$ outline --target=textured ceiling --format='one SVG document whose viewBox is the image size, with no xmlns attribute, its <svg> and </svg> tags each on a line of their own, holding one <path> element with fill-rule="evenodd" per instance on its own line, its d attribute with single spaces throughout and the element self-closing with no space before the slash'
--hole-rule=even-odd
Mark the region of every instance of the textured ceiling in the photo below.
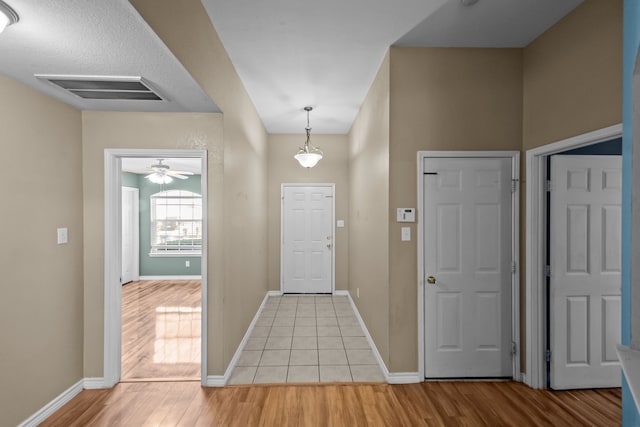
<svg viewBox="0 0 640 427">
<path fill-rule="evenodd" d="M 303 133 L 306 122 L 303 106 L 312 105 L 311 124 L 314 133 L 348 133 L 389 45 L 418 46 L 524 47 L 578 5 L 582 0 L 480 0 L 474 5 L 465 8 L 459 0 L 269 0 L 202 0 L 213 23 L 269 133 Z M 84 110 L 217 112 L 216 100 L 211 100 L 127 0 L 7 0 L 20 16 L 20 21 L 0 34 L 0 73 Z M 99 101 L 82 99 L 36 78 L 34 74 L 142 76 L 169 101 Z"/>
<path fill-rule="evenodd" d="M 204 92 L 127 0 L 57 0 L 53 1 L 33 0 L 7 0 L 20 16 L 20 21 L 6 29 L 0 36 L 0 73 L 33 87 L 77 108 L 86 110 L 219 112 L 217 106 Z M 113 76 L 142 76 L 170 101 L 99 101 L 82 99 L 48 83 L 35 78 L 34 74 L 88 75 Z"/>
</svg>

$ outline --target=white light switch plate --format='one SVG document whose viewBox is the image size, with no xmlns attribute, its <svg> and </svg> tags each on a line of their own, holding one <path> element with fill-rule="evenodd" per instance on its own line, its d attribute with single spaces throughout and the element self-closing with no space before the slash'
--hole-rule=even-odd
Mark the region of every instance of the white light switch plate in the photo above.
<svg viewBox="0 0 640 427">
<path fill-rule="evenodd" d="M 57 244 L 66 244 L 68 241 L 68 229 L 66 228 L 58 228 L 57 231 Z"/>
<path fill-rule="evenodd" d="M 410 241 L 411 239 L 411 228 L 409 227 L 402 227 L 401 230 L 401 240 L 404 241 Z"/>
</svg>

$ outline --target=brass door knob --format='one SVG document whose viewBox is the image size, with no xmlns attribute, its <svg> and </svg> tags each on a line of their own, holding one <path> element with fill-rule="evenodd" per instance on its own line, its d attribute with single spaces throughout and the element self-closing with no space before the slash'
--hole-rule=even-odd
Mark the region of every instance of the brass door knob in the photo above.
<svg viewBox="0 0 640 427">
<path fill-rule="evenodd" d="M 427 283 L 432 285 L 436 284 L 436 278 L 433 276 L 428 276 L 427 281 Z"/>
<path fill-rule="evenodd" d="M 326 247 L 330 250 L 332 246 L 331 243 L 327 243 Z"/>
</svg>

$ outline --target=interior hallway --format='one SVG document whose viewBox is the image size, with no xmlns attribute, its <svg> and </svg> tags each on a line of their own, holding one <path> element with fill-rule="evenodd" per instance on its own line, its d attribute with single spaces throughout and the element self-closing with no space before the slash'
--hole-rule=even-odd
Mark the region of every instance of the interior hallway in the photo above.
<svg viewBox="0 0 640 427">
<path fill-rule="evenodd" d="M 230 384 L 335 382 L 383 382 L 384 378 L 377 362 L 347 296 L 315 295 L 285 295 L 268 298 L 230 379 Z"/>
<path fill-rule="evenodd" d="M 201 344 L 201 282 L 197 280 L 147 280 L 133 282 L 123 285 L 122 292 L 122 381 L 177 380 L 200 380 Z"/>
</svg>

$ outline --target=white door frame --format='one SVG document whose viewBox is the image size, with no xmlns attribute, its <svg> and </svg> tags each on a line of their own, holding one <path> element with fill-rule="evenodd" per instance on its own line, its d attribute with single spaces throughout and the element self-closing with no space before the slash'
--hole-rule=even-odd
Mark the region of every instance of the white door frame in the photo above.
<svg viewBox="0 0 640 427">
<path fill-rule="evenodd" d="M 120 381 L 121 373 L 121 292 L 122 287 L 120 283 L 121 263 L 121 159 L 127 157 L 148 158 L 154 160 L 158 158 L 199 158 L 201 162 L 201 186 L 203 209 L 202 273 L 201 287 L 202 311 L 201 318 L 201 383 L 206 386 L 207 368 L 207 215 L 207 150 L 134 149 L 104 149 L 104 213 L 105 217 L 104 230 L 104 384 L 108 389 Z"/>
<path fill-rule="evenodd" d="M 532 149 L 526 151 L 526 247 L 525 251 L 526 271 L 525 281 L 526 285 L 526 354 L 527 372 L 523 381 L 532 388 L 546 388 L 545 352 L 546 346 L 545 267 L 546 243 L 546 201 L 544 181 L 546 177 L 546 157 L 553 154 L 610 140 L 622 136 L 622 125 L 618 124 L 606 128 L 597 130 Z"/>
<path fill-rule="evenodd" d="M 135 194 L 133 206 L 133 216 L 137 219 L 133 224 L 132 234 L 133 242 L 133 268 L 132 277 L 134 281 L 139 280 L 139 224 L 139 188 L 123 186 L 122 188 Z"/>
<path fill-rule="evenodd" d="M 336 203 L 335 198 L 335 183 L 281 183 L 281 213 L 280 236 L 280 294 L 284 293 L 284 221 L 284 193 L 285 187 L 326 187 L 331 189 L 332 201 L 331 217 L 332 231 L 332 239 L 333 249 L 331 255 L 331 294 L 335 294 L 335 257 L 336 249 L 335 226 L 335 207 Z"/>
<path fill-rule="evenodd" d="M 424 158 L 510 158 L 512 163 L 512 179 L 515 179 L 515 190 L 512 194 L 512 258 L 516 263 L 515 272 L 512 273 L 512 310 L 511 314 L 512 320 L 512 340 L 517 348 L 512 360 L 513 365 L 512 374 L 514 381 L 520 381 L 520 355 L 518 350 L 520 346 L 519 261 L 519 218 L 520 190 L 519 185 L 520 151 L 418 151 L 417 155 L 418 169 L 417 179 L 418 197 L 417 215 L 418 221 L 418 240 L 417 244 L 418 266 L 418 328 L 419 372 L 420 378 L 424 380 L 425 360 L 424 347 L 425 343 L 424 336 L 424 293 L 425 279 L 426 275 L 423 257 L 425 250 L 424 227 L 421 210 L 424 205 L 423 193 L 424 189 Z"/>
</svg>

